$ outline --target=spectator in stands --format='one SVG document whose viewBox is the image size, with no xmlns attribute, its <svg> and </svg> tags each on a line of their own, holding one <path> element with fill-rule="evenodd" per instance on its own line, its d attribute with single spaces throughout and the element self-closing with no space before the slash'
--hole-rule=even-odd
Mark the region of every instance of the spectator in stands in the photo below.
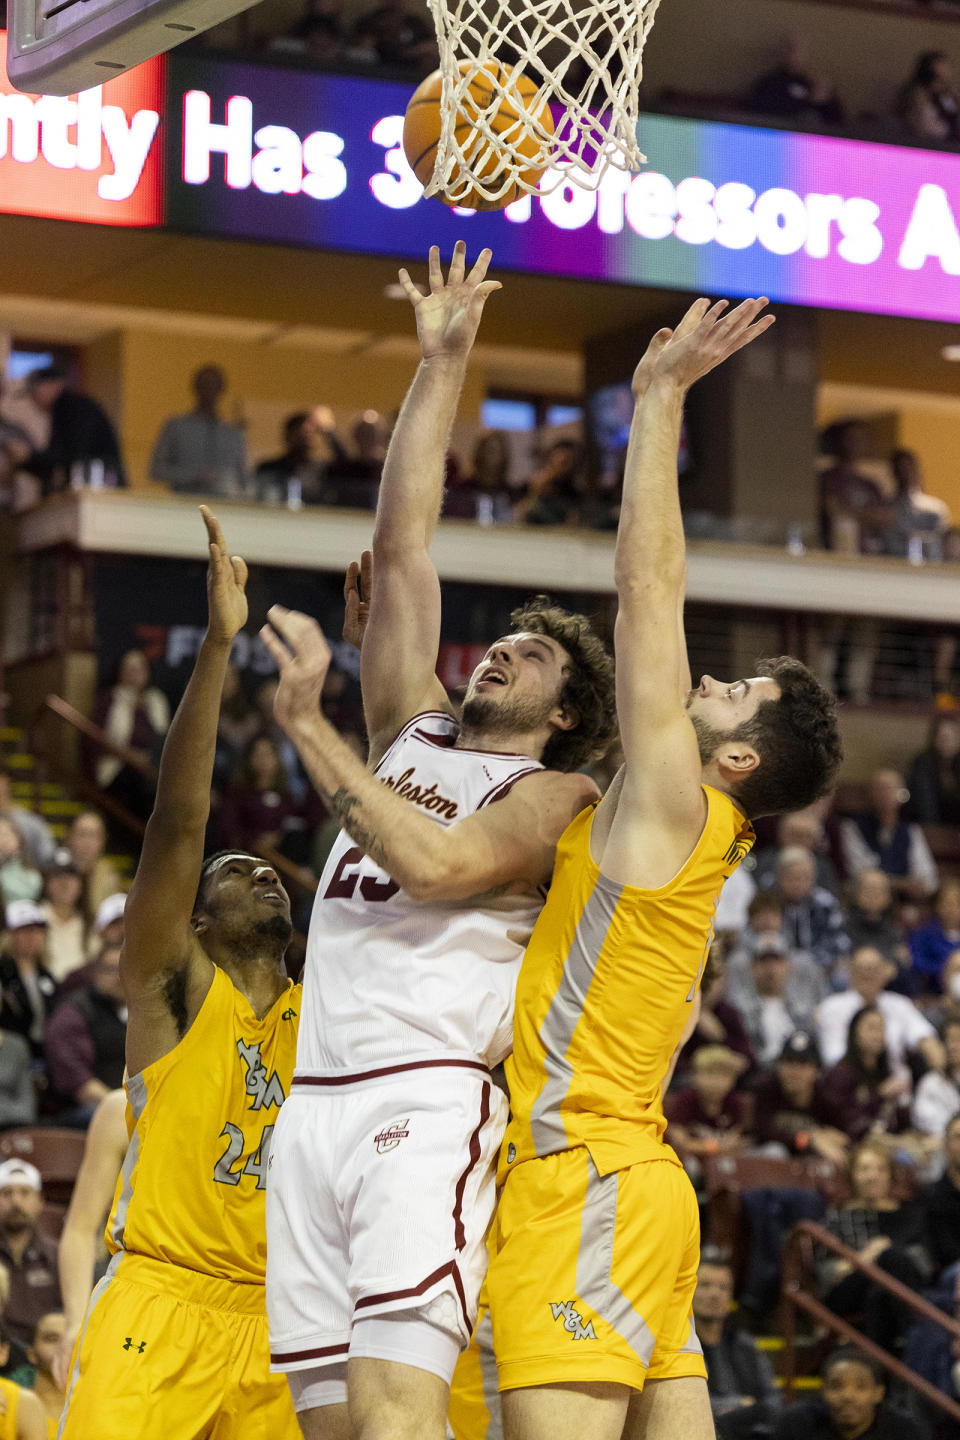
<svg viewBox="0 0 960 1440">
<path fill-rule="evenodd" d="M 955 714 L 940 712 L 933 716 L 926 746 L 915 758 L 910 769 L 907 784 L 910 796 L 909 817 L 921 824 L 939 824 L 960 825 L 960 718 Z"/>
<path fill-rule="evenodd" d="M 948 958 L 960 945 L 960 878 L 952 877 L 943 881 L 934 900 L 934 913 L 928 921 L 910 934 L 908 938 L 913 971 L 920 987 L 926 993 L 939 993 L 941 988 L 941 974 Z"/>
<path fill-rule="evenodd" d="M 39 496 L 39 483 L 32 477 L 27 477 L 31 488 L 35 487 L 36 495 L 26 498 L 22 493 L 21 478 L 23 474 L 22 468 L 33 448 L 29 436 L 25 430 L 0 415 L 0 510 L 7 511 L 25 508 Z"/>
<path fill-rule="evenodd" d="M 835 462 L 821 473 L 819 481 L 819 503 L 821 542 L 825 548 L 850 553 L 882 554 L 890 514 L 889 506 L 879 484 L 861 468 L 870 448 L 869 432 L 863 422 L 846 419 L 828 427 L 821 436 L 821 448 Z M 841 644 L 847 643 L 846 691 L 857 704 L 869 702 L 877 645 L 877 623 L 868 617 L 827 616 L 821 626 L 816 667 L 821 681 L 832 689 L 839 681 L 837 662 Z"/>
<path fill-rule="evenodd" d="M 847 1050 L 849 1030 L 853 1016 L 865 1006 L 876 1007 L 884 1018 L 887 1042 L 894 1065 L 898 1068 L 915 1055 L 928 1068 L 942 1068 L 944 1055 L 934 1027 L 910 999 L 887 988 L 897 971 L 874 947 L 864 946 L 854 952 L 849 964 L 850 987 L 823 1000 L 817 1010 L 816 1024 L 820 1048 L 824 1063 L 829 1066 L 839 1062 Z"/>
<path fill-rule="evenodd" d="M 669 1092 L 665 1100 L 665 1113 L 668 1123 L 667 1140 L 680 1154 L 695 1181 L 701 1175 L 701 1160 L 710 1155 L 732 1153 L 743 1150 L 745 1118 L 743 1098 L 733 1088 L 746 1068 L 744 1058 L 721 1044 L 703 1046 L 693 1057 L 690 1085 Z"/>
<path fill-rule="evenodd" d="M 540 465 L 530 478 L 527 496 L 516 505 L 514 517 L 531 525 L 553 525 L 576 524 L 586 492 L 582 448 L 571 440 L 559 440 L 550 446 Z"/>
<path fill-rule="evenodd" d="M 320 439 L 325 441 L 335 459 L 346 458 L 346 450 L 336 433 L 333 412 L 326 406 L 318 406 L 312 411 L 295 413 L 285 419 L 282 432 L 284 449 L 281 454 L 260 462 L 256 468 L 254 478 L 257 499 L 265 503 L 290 505 L 330 503 L 334 495 L 326 480 L 328 464 L 317 455 Z"/>
<path fill-rule="evenodd" d="M 825 549 L 876 554 L 883 553 L 885 535 L 890 522 L 890 505 L 879 485 L 862 467 L 870 451 L 870 437 L 866 424 L 854 418 L 837 422 L 827 428 L 821 436 L 821 449 L 835 462 L 820 474 L 820 513 L 821 541 Z"/>
<path fill-rule="evenodd" d="M 55 1437 L 66 1398 L 65 1391 L 57 1383 L 52 1372 L 52 1364 L 65 1329 L 65 1315 L 59 1310 L 39 1317 L 27 1353 L 35 1372 L 34 1390 L 43 1408 L 50 1434 Z"/>
<path fill-rule="evenodd" d="M 7 936 L 6 950 L 0 955 L 0 1029 L 17 1033 L 27 1039 L 34 1059 L 42 1057 L 45 1022 L 56 1000 L 56 983 L 43 962 L 47 925 L 46 916 L 42 908 L 29 900 L 19 900 L 7 905 L 5 913 Z"/>
<path fill-rule="evenodd" d="M 721 942 L 715 941 L 708 956 L 701 987 L 702 1001 L 701 1009 L 695 1029 L 681 1055 L 677 1070 L 678 1075 L 686 1073 L 695 1054 L 705 1046 L 724 1045 L 744 1060 L 743 1073 L 747 1073 L 754 1068 L 754 1058 L 739 1011 L 726 997 L 727 967 Z"/>
<path fill-rule="evenodd" d="M 281 755 L 271 737 L 260 734 L 251 741 L 231 782 L 224 794 L 219 820 L 222 844 L 248 849 L 258 854 L 263 846 L 277 848 L 282 845 L 287 829 L 298 813 L 298 807 L 290 792 Z"/>
<path fill-rule="evenodd" d="M 821 1368 L 822 1388 L 820 1397 L 801 1401 L 784 1409 L 773 1430 L 773 1440 L 837 1440 L 927 1440 L 927 1430 L 913 1416 L 889 1404 L 885 1398 L 885 1377 L 882 1367 L 867 1354 L 848 1346 L 843 1346 L 832 1352 Z"/>
<path fill-rule="evenodd" d="M 825 1081 L 844 1132 L 853 1140 L 860 1140 L 873 1133 L 897 1134 L 908 1128 L 912 1083 L 907 1066 L 893 1064 L 888 1049 L 883 1015 L 877 1005 L 863 1005 L 850 1019 L 846 1051 L 842 1059 L 828 1071 Z"/>
<path fill-rule="evenodd" d="M 916 452 L 898 448 L 891 454 L 891 468 L 896 488 L 891 510 L 891 522 L 887 536 L 887 554 L 915 559 L 912 542 L 919 542 L 919 558 L 939 561 L 942 557 L 942 538 L 950 527 L 951 521 L 949 508 L 943 501 L 925 491 L 921 466 Z"/>
<path fill-rule="evenodd" d="M 161 690 L 150 683 L 149 663 L 143 651 L 133 648 L 123 655 L 118 666 L 116 683 L 97 698 L 91 718 L 114 743 L 131 749 L 141 761 L 154 764 L 158 761 L 163 738 L 170 724 L 169 703 Z M 149 816 L 153 801 L 155 781 L 114 754 L 104 751 L 96 761 L 96 783 L 140 818 Z"/>
<path fill-rule="evenodd" d="M 797 1030 L 813 1029 L 815 1007 L 824 992 L 822 973 L 809 956 L 792 957 L 783 938 L 774 934 L 762 934 L 754 938 L 749 984 L 737 986 L 735 1004 L 742 1018 L 750 1045 L 760 1065 L 772 1064 L 781 1053 L 786 1042 Z M 819 981 L 819 988 L 815 988 L 813 981 Z M 805 970 L 814 971 L 812 978 Z"/>
<path fill-rule="evenodd" d="M 0 1130 L 30 1126 L 37 1122 L 37 1094 L 31 1067 L 31 1053 L 29 1044 L 23 1036 L 12 1031 L 0 1029 Z"/>
<path fill-rule="evenodd" d="M 96 811 L 85 811 L 75 817 L 67 832 L 66 843 L 83 881 L 83 911 L 89 922 L 93 921 L 99 907 L 106 898 L 124 889 L 123 878 L 112 861 L 105 856 L 107 833 L 102 817 Z"/>
<path fill-rule="evenodd" d="M 271 739 L 283 762 L 287 788 L 296 802 L 303 802 L 306 798 L 308 787 L 306 777 L 295 748 L 282 728 L 277 724 L 274 714 L 274 701 L 278 687 L 277 678 L 262 682 L 255 692 L 254 703 L 260 718 L 260 732 Z"/>
<path fill-rule="evenodd" d="M 859 949 L 867 947 L 877 951 L 893 966 L 897 976 L 902 969 L 909 977 L 910 955 L 904 930 L 895 917 L 892 901 L 892 890 L 889 878 L 882 870 L 863 870 L 852 885 L 853 899 L 846 911 L 845 926 L 853 955 Z"/>
<path fill-rule="evenodd" d="M 124 938 L 124 915 L 127 896 L 125 892 L 118 892 L 106 897 L 99 906 L 92 926 L 91 945 L 97 952 L 101 946 L 121 946 Z"/>
<path fill-rule="evenodd" d="M 760 1144 L 775 1146 L 791 1155 L 816 1154 L 838 1165 L 845 1163 L 849 1140 L 840 1127 L 839 1116 L 821 1076 L 820 1059 L 814 1036 L 799 1030 L 785 1044 L 774 1069 L 761 1075 L 755 1086 L 755 1137 Z"/>
<path fill-rule="evenodd" d="M 944 1172 L 939 1179 L 926 1187 L 921 1196 L 925 1217 L 926 1244 L 937 1275 L 960 1259 L 960 1115 L 949 1121 L 943 1133 Z"/>
<path fill-rule="evenodd" d="M 336 53 L 330 57 L 332 64 L 340 54 L 344 30 L 341 0 L 306 0 L 302 16 L 290 29 L 282 34 L 271 36 L 268 43 L 268 49 L 275 54 L 300 55 L 315 58 L 311 53 L 311 41 L 317 21 L 321 22 L 336 43 Z"/>
<path fill-rule="evenodd" d="M 195 400 L 194 408 L 189 413 L 168 418 L 164 423 L 155 443 L 149 466 L 150 478 L 162 482 L 178 493 L 233 498 L 244 493 L 246 470 L 246 444 L 243 429 L 222 419 L 219 413 L 220 401 L 226 385 L 224 373 L 217 365 L 208 364 L 196 371 L 191 382 Z"/>
<path fill-rule="evenodd" d="M 77 479 L 84 485 L 92 482 L 98 464 L 102 484 L 125 486 L 126 480 L 118 439 L 111 421 L 98 402 L 69 386 L 65 369 L 54 365 L 33 371 L 26 378 L 26 388 L 30 401 L 49 418 L 49 435 L 46 445 L 33 451 L 25 463 L 25 468 L 38 477 L 46 494 L 67 488 Z"/>
<path fill-rule="evenodd" d="M 47 933 L 45 959 L 48 970 L 58 984 L 86 963 L 87 935 L 88 926 L 82 909 L 82 895 L 83 883 L 76 865 L 69 851 L 64 849 L 56 852 L 53 863 L 45 873 L 42 905 L 47 919 Z"/>
<path fill-rule="evenodd" d="M 29 1162 L 19 1159 L 11 1159 L 0 1164 L 0 1261 L 10 1272 L 10 1293 L 3 1312 L 3 1319 L 13 1338 L 26 1345 L 30 1344 L 37 1324 L 42 1316 L 61 1309 L 60 1287 L 57 1274 L 56 1243 L 36 1230 L 44 1205 L 40 1172 Z"/>
<path fill-rule="evenodd" d="M 827 1230 L 865 1261 L 877 1264 L 880 1269 L 917 1291 L 926 1283 L 931 1269 L 924 1245 L 925 1232 L 922 1208 L 916 1202 L 902 1202 L 894 1193 L 894 1177 L 889 1147 L 878 1139 L 868 1139 L 857 1145 L 851 1155 L 848 1170 L 850 1197 L 842 1207 L 829 1210 L 824 1223 Z M 900 1349 L 912 1316 L 910 1311 L 845 1260 L 826 1251 L 818 1269 L 826 1306 L 844 1318 L 853 1319 L 868 1338 L 895 1354 Z"/>
<path fill-rule="evenodd" d="M 945 1022 L 940 1033 L 945 1055 L 944 1070 L 929 1069 L 920 1079 L 916 1087 L 911 1112 L 912 1127 L 922 1135 L 941 1136 L 950 1120 L 960 1112 L 960 1017 Z"/>
<path fill-rule="evenodd" d="M 381 0 L 381 5 L 361 15 L 354 26 L 355 31 L 372 37 L 379 62 L 385 66 L 425 72 L 437 64 L 437 50 L 434 29 L 421 14 L 410 9 L 406 0 Z"/>
<path fill-rule="evenodd" d="M 352 454 L 340 455 L 331 461 L 328 474 L 335 492 L 337 504 L 367 508 L 375 508 L 380 477 L 389 437 L 389 432 L 382 416 L 375 410 L 367 410 L 356 420 L 351 430 Z"/>
<path fill-rule="evenodd" d="M 783 935 L 790 949 L 804 951 L 818 963 L 827 977 L 832 977 L 839 963 L 849 951 L 849 941 L 845 930 L 842 910 L 836 896 L 816 884 L 816 868 L 814 859 L 808 850 L 798 847 L 790 847 L 780 852 L 777 868 L 777 885 L 784 898 Z"/>
<path fill-rule="evenodd" d="M 907 1336 L 902 1359 L 905 1366 L 956 1402 L 960 1398 L 960 1370 L 954 1337 L 933 1321 L 916 1314 Z M 945 1271 L 934 1289 L 926 1292 L 924 1297 L 953 1319 L 960 1319 L 960 1266 L 953 1265 Z M 939 1440 L 955 1440 L 957 1429 L 938 1408 L 918 1396 L 920 1407 Z"/>
<path fill-rule="evenodd" d="M 780 854 L 784 849 L 798 847 L 807 850 L 813 857 L 816 868 L 815 884 L 835 894 L 839 891 L 838 879 L 826 843 L 823 822 L 818 812 L 812 808 L 779 816 L 777 824 L 777 846 L 767 846 L 756 857 L 755 881 L 760 890 L 770 889 L 776 882 L 776 871 Z"/>
<path fill-rule="evenodd" d="M 42 817 L 27 809 L 14 803 L 12 799 L 12 778 L 9 770 L 0 763 L 0 816 L 11 821 L 19 832 L 24 846 L 24 857 L 41 870 L 50 864 L 57 846 L 50 827 Z"/>
<path fill-rule="evenodd" d="M 41 1403 L 30 1387 L 34 1373 L 26 1358 L 26 1347 L 14 1340 L 5 1324 L 0 1319 L 0 1378 L 4 1382 L 0 1387 L 0 1403 L 3 1407 L 2 1417 L 6 1434 L 14 1440 L 53 1440 L 56 1432 L 47 1425 Z"/>
<path fill-rule="evenodd" d="M 500 430 L 491 430 L 483 433 L 478 437 L 474 447 L 471 464 L 470 485 L 479 492 L 494 497 L 508 495 L 510 491 L 510 474 L 511 454 L 506 433 Z"/>
<path fill-rule="evenodd" d="M 734 1280 L 732 1267 L 714 1247 L 706 1247 L 702 1253 L 693 1305 L 693 1315 L 697 1336 L 703 1349 L 711 1406 L 719 1440 L 760 1440 L 768 1435 L 781 1402 L 770 1363 L 752 1338 L 732 1322 L 734 1303 Z"/>
<path fill-rule="evenodd" d="M 938 880 L 937 867 L 920 826 L 902 819 L 901 810 L 909 797 L 902 776 L 895 769 L 883 768 L 875 771 L 870 784 L 868 810 L 842 821 L 841 834 L 848 875 L 855 879 L 865 870 L 880 868 L 889 876 L 894 894 L 916 901 L 922 900 L 936 891 Z"/>
<path fill-rule="evenodd" d="M 960 948 L 951 953 L 941 973 L 942 994 L 936 1002 L 926 1008 L 927 1017 L 936 1028 L 942 1030 L 944 1024 L 953 1019 L 960 1020 Z"/>
<path fill-rule="evenodd" d="M 243 688 L 238 670 L 230 665 L 226 673 L 218 727 L 216 755 L 214 769 L 214 788 L 222 790 L 239 763 L 244 751 L 261 728 L 261 716 L 248 698 Z"/>
<path fill-rule="evenodd" d="M 91 965 L 89 983 L 74 990 L 55 1007 L 47 1023 L 45 1044 L 48 1070 L 52 1088 L 66 1109 L 59 1117 L 60 1123 L 86 1127 L 98 1103 L 110 1090 L 118 1088 L 123 1081 L 126 1026 L 126 1011 L 120 979 L 120 945 L 105 944 Z"/>
<path fill-rule="evenodd" d="M 747 98 L 747 106 L 758 113 L 793 121 L 800 128 L 816 124 L 842 125 L 844 117 L 843 107 L 832 82 L 825 77 L 815 75 L 809 70 L 802 38 L 796 33 L 783 38 L 778 64 L 755 81 Z"/>
<path fill-rule="evenodd" d="M 19 831 L 10 820 L 0 816 L 0 902 L 6 905 L 18 900 L 37 900 L 41 893 L 43 881 L 40 872 L 24 860 L 23 845 Z"/>
<path fill-rule="evenodd" d="M 955 88 L 951 59 L 943 52 L 927 51 L 918 55 L 912 73 L 901 90 L 897 99 L 896 112 L 913 138 L 928 143 L 957 143 L 960 138 L 960 99 Z"/>
</svg>

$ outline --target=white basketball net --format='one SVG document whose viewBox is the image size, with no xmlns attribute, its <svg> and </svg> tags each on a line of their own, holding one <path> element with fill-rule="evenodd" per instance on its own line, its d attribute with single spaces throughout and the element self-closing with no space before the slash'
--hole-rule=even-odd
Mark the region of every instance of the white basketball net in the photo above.
<svg viewBox="0 0 960 1440">
<path fill-rule="evenodd" d="M 594 190 L 608 166 L 634 172 L 646 162 L 636 139 L 643 49 L 660 0 L 428 0 L 437 32 L 442 77 L 441 130 L 433 174 L 424 194 L 443 194 L 448 203 L 475 204 L 478 197 L 493 207 L 520 191 L 544 194 L 570 182 Z M 471 102 L 470 83 L 475 77 L 494 94 L 483 109 Z M 504 99 L 521 119 L 511 126 L 493 125 Z M 553 108 L 554 126 L 537 121 L 544 107 Z"/>
</svg>

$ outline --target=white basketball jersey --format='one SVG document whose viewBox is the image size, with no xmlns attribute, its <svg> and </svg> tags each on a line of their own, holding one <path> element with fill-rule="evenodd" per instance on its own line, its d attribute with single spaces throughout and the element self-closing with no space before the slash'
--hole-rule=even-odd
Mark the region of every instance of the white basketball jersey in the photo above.
<svg viewBox="0 0 960 1440">
<path fill-rule="evenodd" d="M 491 1067 L 511 1050 L 515 984 L 522 956 L 543 902 L 542 891 L 450 902 L 413 901 L 341 830 L 321 876 L 309 930 L 296 1073 L 300 1075 L 358 1071 L 394 1062 L 444 1055 L 476 1059 Z M 505 796 L 517 779 L 544 768 L 530 757 L 454 748 L 459 725 L 443 712 L 427 712 L 408 721 L 376 767 L 376 776 L 438 825 L 446 827 Z"/>
</svg>

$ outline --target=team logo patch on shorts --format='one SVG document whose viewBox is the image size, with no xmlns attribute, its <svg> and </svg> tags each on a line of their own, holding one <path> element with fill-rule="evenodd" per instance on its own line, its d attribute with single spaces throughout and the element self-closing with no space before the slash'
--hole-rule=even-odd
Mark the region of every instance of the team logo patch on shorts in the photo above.
<svg viewBox="0 0 960 1440">
<path fill-rule="evenodd" d="M 564 1319 L 563 1329 L 569 1332 L 574 1340 L 597 1339 L 591 1320 L 584 1325 L 583 1318 L 574 1307 L 572 1302 L 568 1301 L 561 1304 L 551 1302 L 550 1307 L 554 1320 Z"/>
<path fill-rule="evenodd" d="M 378 1153 L 383 1154 L 396 1148 L 402 1139 L 407 1138 L 411 1132 L 405 1128 L 408 1123 L 408 1118 L 397 1122 L 393 1122 L 373 1138 Z"/>
</svg>

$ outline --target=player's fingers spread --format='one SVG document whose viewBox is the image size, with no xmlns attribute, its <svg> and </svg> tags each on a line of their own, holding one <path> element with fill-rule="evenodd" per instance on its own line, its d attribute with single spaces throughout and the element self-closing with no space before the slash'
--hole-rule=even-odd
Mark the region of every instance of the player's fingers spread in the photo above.
<svg viewBox="0 0 960 1440">
<path fill-rule="evenodd" d="M 481 251 L 472 269 L 468 278 L 469 283 L 477 285 L 484 280 L 492 258 L 492 250 L 488 247 Z"/>
<path fill-rule="evenodd" d="M 709 308 L 710 302 L 705 298 L 700 298 L 691 305 L 674 332 L 677 337 L 681 338 L 687 334 L 699 324 Z"/>
<path fill-rule="evenodd" d="M 455 284 L 462 282 L 465 273 L 466 245 L 464 241 L 458 240 L 454 247 L 448 274 L 448 283 Z"/>
<path fill-rule="evenodd" d="M 729 301 L 724 298 L 715 302 L 707 311 L 703 318 L 703 324 L 716 324 L 729 306 Z"/>
<path fill-rule="evenodd" d="M 429 253 L 428 270 L 430 289 L 434 293 L 443 288 L 443 278 L 440 257 L 439 247 L 431 245 Z"/>
<path fill-rule="evenodd" d="M 399 280 L 409 300 L 416 306 L 422 300 L 423 296 L 420 290 L 414 283 L 408 273 L 405 269 L 401 269 L 398 273 Z"/>
<path fill-rule="evenodd" d="M 477 287 L 476 293 L 480 298 L 484 300 L 491 294 L 503 288 L 500 281 L 485 281 Z"/>
</svg>

